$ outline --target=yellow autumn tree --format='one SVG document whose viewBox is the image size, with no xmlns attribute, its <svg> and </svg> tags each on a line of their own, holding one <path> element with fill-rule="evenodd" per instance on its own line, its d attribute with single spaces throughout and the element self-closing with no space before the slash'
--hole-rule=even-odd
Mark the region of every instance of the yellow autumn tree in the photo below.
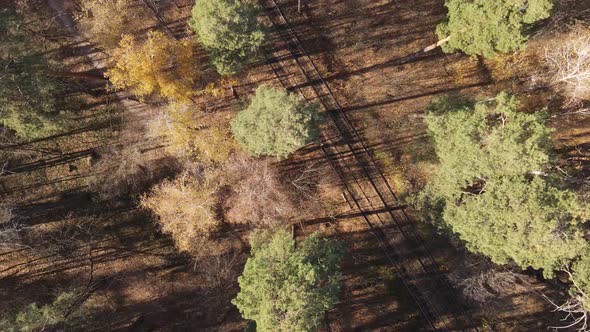
<svg viewBox="0 0 590 332">
<path fill-rule="evenodd" d="M 189 252 L 193 251 L 194 246 L 200 239 L 209 237 L 219 226 L 220 222 L 215 213 L 217 184 L 207 177 L 186 172 L 173 180 L 166 180 L 152 188 L 150 192 L 142 197 L 140 203 L 142 207 L 150 210 L 154 213 L 163 232 L 171 236 L 179 250 Z"/>
<path fill-rule="evenodd" d="M 160 32 L 150 30 L 146 40 L 142 42 L 129 35 L 123 35 L 118 47 L 113 51 L 112 58 L 113 64 L 106 74 L 114 86 L 121 89 L 129 89 L 139 97 L 143 97 L 155 94 L 185 102 L 190 100 L 197 94 L 194 86 L 200 72 L 194 60 L 192 44 L 188 41 L 178 41 Z"/>
<path fill-rule="evenodd" d="M 122 34 L 131 34 L 140 28 L 142 23 L 145 22 L 146 12 L 144 6 L 139 6 L 132 0 L 86 0 L 81 3 L 82 11 L 77 18 L 89 38 L 97 43 L 102 47 L 107 49 L 111 49 L 117 46 L 122 37 Z"/>
<path fill-rule="evenodd" d="M 195 109 L 194 105 L 179 103 L 170 103 L 165 112 L 161 113 L 151 124 L 151 129 L 152 135 L 162 137 L 167 143 L 167 149 L 169 153 L 179 157 L 198 157 L 201 161 L 221 163 L 226 160 L 237 147 L 237 145 L 231 136 L 229 125 L 229 112 L 208 113 Z"/>
</svg>

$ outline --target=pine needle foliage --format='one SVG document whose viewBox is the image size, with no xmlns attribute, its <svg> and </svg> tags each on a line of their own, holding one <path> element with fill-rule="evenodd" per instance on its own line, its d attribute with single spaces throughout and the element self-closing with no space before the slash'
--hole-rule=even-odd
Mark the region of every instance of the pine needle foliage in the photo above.
<svg viewBox="0 0 590 332">
<path fill-rule="evenodd" d="M 67 318 L 64 315 L 67 309 L 73 304 L 77 297 L 75 293 L 71 292 L 64 292 L 57 297 L 54 302 L 41 306 L 36 303 L 32 303 L 23 310 L 12 316 L 0 320 L 0 330 L 7 332 L 19 332 L 40 331 L 44 331 L 62 322 Z"/>
<path fill-rule="evenodd" d="M 552 5 L 552 0 L 447 0 L 445 5 L 448 9 L 448 14 L 446 20 L 439 24 L 436 31 L 439 38 L 443 39 L 450 36 L 450 40 L 442 46 L 443 50 L 448 53 L 460 50 L 469 55 L 482 55 L 488 58 L 494 57 L 495 53 L 508 53 L 523 49 L 528 38 L 528 32 L 530 25 L 550 16 Z"/>
<path fill-rule="evenodd" d="M 434 103 L 425 118 L 439 161 L 437 170 L 428 185 L 417 197 L 417 205 L 425 219 L 438 224 L 442 221 L 441 227 L 457 234 L 471 251 L 484 254 L 500 265 L 512 260 L 522 267 L 542 268 L 547 276 L 581 254 L 587 248 L 580 226 L 590 215 L 590 209 L 572 192 L 561 187 L 549 173 L 553 157 L 551 151 L 550 130 L 545 124 L 545 112 L 529 114 L 517 111 L 517 99 L 501 92 L 493 102 L 482 102 L 474 104 L 458 104 L 446 99 Z"/>
<path fill-rule="evenodd" d="M 236 115 L 231 124 L 233 134 L 237 141 L 253 156 L 273 156 L 284 158 L 296 150 L 307 144 L 319 140 L 319 105 L 314 103 L 307 103 L 301 98 L 294 94 L 268 86 L 261 86 L 256 90 L 256 94 L 247 108 Z"/>
<path fill-rule="evenodd" d="M 573 286 L 570 290 L 572 297 L 576 298 L 580 301 L 586 311 L 590 312 L 590 252 L 586 252 L 579 260 L 574 263 L 572 268 L 573 272 L 571 276 L 573 282 Z"/>
<path fill-rule="evenodd" d="M 56 132 L 63 128 L 63 124 L 59 119 L 59 114 L 56 110 L 55 97 L 59 89 L 59 82 L 48 75 L 49 69 L 48 59 L 42 55 L 43 49 L 39 43 L 25 30 L 23 18 L 15 12 L 8 9 L 1 9 L 0 14 L 0 123 L 16 132 L 19 137 L 25 139 L 31 139 L 43 137 Z"/>
<path fill-rule="evenodd" d="M 238 0 L 198 0 L 192 11 L 192 17 L 189 22 L 190 27 L 194 30 L 203 46 L 209 51 L 213 63 L 220 75 L 231 75 L 237 73 L 245 62 L 249 61 L 263 44 L 266 38 L 265 30 L 257 20 L 259 8 L 252 3 Z"/>
<path fill-rule="evenodd" d="M 251 255 L 246 264 L 242 275 L 238 279 L 241 291 L 232 302 L 237 306 L 244 318 L 256 321 L 256 330 L 261 331 L 278 331 L 291 332 L 316 331 L 323 318 L 324 311 L 333 308 L 338 298 L 341 275 L 339 269 L 339 264 L 344 252 L 340 244 L 328 240 L 315 233 L 296 246 L 290 232 L 285 229 L 274 231 L 256 231 L 251 238 Z"/>
</svg>

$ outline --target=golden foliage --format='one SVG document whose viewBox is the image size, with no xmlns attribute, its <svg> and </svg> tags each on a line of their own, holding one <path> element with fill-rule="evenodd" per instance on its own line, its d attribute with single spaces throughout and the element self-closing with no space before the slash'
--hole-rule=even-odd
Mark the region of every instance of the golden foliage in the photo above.
<svg viewBox="0 0 590 332">
<path fill-rule="evenodd" d="M 114 50 L 112 57 L 114 65 L 107 71 L 106 75 L 117 88 L 127 88 L 140 97 L 156 94 L 182 101 L 188 101 L 196 94 L 194 87 L 195 82 L 200 73 L 194 61 L 192 45 L 187 41 L 177 41 L 161 32 L 149 31 L 146 42 L 138 42 L 133 36 L 124 35 L 119 44 L 118 48 Z"/>
<path fill-rule="evenodd" d="M 238 84 L 238 80 L 230 78 L 221 78 L 220 82 L 218 83 L 212 82 L 208 83 L 204 89 L 204 94 L 210 95 L 214 97 L 219 97 L 224 95 L 224 92 L 228 86 L 232 86 Z"/>
<path fill-rule="evenodd" d="M 207 113 L 194 109 L 191 105 L 179 103 L 171 103 L 165 112 L 161 114 L 152 124 L 152 134 L 161 137 L 167 141 L 167 149 L 169 153 L 179 157 L 198 157 L 203 161 L 224 162 L 237 147 L 237 145 L 231 136 L 229 125 L 229 114 L 223 113 Z"/>
<path fill-rule="evenodd" d="M 215 211 L 217 186 L 206 177 L 202 177 L 185 172 L 174 180 L 166 180 L 156 186 L 146 195 L 141 197 L 141 206 L 150 210 L 158 217 L 158 222 L 163 232 L 171 236 L 179 250 L 191 252 L 194 246 L 199 244 L 204 238 L 208 238 L 217 228 L 219 224 Z"/>
<path fill-rule="evenodd" d="M 90 39 L 96 42 L 103 47 L 109 49 L 115 48 L 121 39 L 122 34 L 130 34 L 137 30 L 146 14 L 143 6 L 133 6 L 133 0 L 87 0 L 81 3 L 82 12 L 78 19 L 84 29 L 88 32 Z"/>
</svg>

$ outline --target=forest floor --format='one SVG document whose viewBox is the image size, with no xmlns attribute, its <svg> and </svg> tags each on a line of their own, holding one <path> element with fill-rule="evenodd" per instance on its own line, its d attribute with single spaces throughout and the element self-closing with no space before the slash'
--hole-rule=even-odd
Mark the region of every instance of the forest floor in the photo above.
<svg viewBox="0 0 590 332">
<path fill-rule="evenodd" d="M 165 154 L 161 143 L 146 136 L 148 122 L 161 108 L 158 103 L 144 103 L 124 92 L 112 92 L 103 79 L 77 78 L 63 83 L 71 86 L 63 97 L 66 106 L 75 111 L 69 113 L 71 128 L 65 133 L 29 142 L 3 145 L 4 170 L 0 177 L 2 202 L 18 202 L 16 213 L 20 224 L 32 230 L 22 242 L 35 241 L 32 245 L 0 251 L 0 295 L 11 300 L 0 305 L 0 312 L 10 312 L 34 302 L 43 303 L 50 301 L 64 291 L 87 291 L 89 296 L 86 305 L 95 308 L 84 331 L 172 330 L 213 329 L 240 330 L 245 324 L 229 300 L 237 293 L 236 277 L 245 261 L 245 232 L 238 230 L 227 233 L 224 245 L 236 254 L 202 260 L 212 269 L 224 270 L 225 274 L 195 272 L 196 266 L 186 255 L 179 254 L 170 239 L 162 235 L 147 213 L 137 208 L 136 200 L 128 197 L 129 190 L 141 195 L 151 184 L 175 175 L 178 163 Z M 71 11 L 76 7 L 73 1 L 36 2 L 34 10 L 44 14 L 55 13 L 53 22 L 43 22 L 42 32 L 51 43 L 51 51 L 70 72 L 96 75 L 105 71 L 106 55 L 84 40 L 72 26 Z M 140 181 L 126 183 L 125 175 Z M 59 13 L 63 5 L 67 13 Z M 115 187 L 112 181 L 122 181 Z M 122 192 L 112 192 L 118 186 Z M 190 6 L 180 14 L 187 14 Z M 156 25 L 156 20 L 145 25 Z"/>
<path fill-rule="evenodd" d="M 172 177 L 178 169 L 177 162 L 166 155 L 159 141 L 146 138 L 146 122 L 158 112 L 160 104 L 136 102 L 133 97 L 107 90 L 104 81 L 84 79 L 70 82 L 73 91 L 65 99 L 79 103 L 73 119 L 77 123 L 69 132 L 29 143 L 2 146 L 3 157 L 11 161 L 0 177 L 2 201 L 19 202 L 17 212 L 23 224 L 34 228 L 36 244 L 48 250 L 34 252 L 27 247 L 0 252 L 0 295 L 12 301 L 0 303 L 0 313 L 32 302 L 50 300 L 63 290 L 92 288 L 88 301 L 98 308 L 87 331 L 240 331 L 247 325 L 230 301 L 238 291 L 236 279 L 246 259 L 248 227 L 236 227 L 225 233 L 221 243 L 226 249 L 223 255 L 207 258 L 198 264 L 176 251 L 170 239 L 160 233 L 145 211 L 139 210 L 134 199 L 115 197 L 106 199 L 100 189 L 110 174 L 135 163 L 146 169 L 142 182 L 124 184 L 141 192 L 162 179 Z M 583 164 L 587 172 L 590 131 L 588 118 L 559 114 L 559 101 L 539 100 L 538 93 L 519 80 L 517 70 L 501 75 L 494 65 L 457 54 L 448 55 L 437 50 L 414 59 L 409 56 L 436 41 L 435 26 L 446 15 L 442 0 L 395 1 L 339 0 L 304 2 L 302 13 L 297 13 L 297 0 L 279 1 L 300 38 L 346 112 L 350 115 L 396 192 L 402 196 L 424 182 L 424 169 L 433 158 L 422 119 L 424 110 L 434 97 L 454 93 L 481 99 L 515 86 L 525 104 L 547 105 L 554 116 L 556 141 L 561 152 Z M 363 222 L 335 192 L 325 210 L 304 212 L 305 220 L 299 223 L 298 236 L 319 230 L 346 243 L 349 251 L 343 266 L 344 284 L 338 305 L 326 315 L 331 331 L 419 331 L 423 328 L 419 314 Z M 559 300 L 563 293 L 529 275 L 521 275 L 528 287 L 497 295 L 483 306 L 465 301 L 472 316 L 494 331 L 540 331 L 560 319 L 541 296 L 542 292 Z M 483 259 L 467 253 L 456 243 L 451 243 L 426 225 L 417 225 L 429 248 L 447 275 L 462 277 L 476 275 L 492 266 Z M 48 29 L 61 36 L 55 51 L 73 72 L 92 73 L 105 70 L 98 60 L 102 54 L 62 27 L 63 19 L 55 19 L 58 24 Z M 161 1 L 161 15 L 169 30 L 183 37 L 193 1 Z M 259 83 L 279 85 L 269 65 L 261 64 L 240 77 L 236 88 L 242 99 L 251 95 Z M 294 165 L 323 161 L 318 149 L 305 149 L 277 166 L 286 172 Z M 226 94 L 215 107 L 230 109 L 234 100 Z M 51 7 L 41 2 L 37 10 L 50 11 L 61 6 L 58 0 Z M 540 36 L 532 41 L 531 48 L 542 46 L 546 36 Z M 63 0 L 67 13 L 75 9 L 75 2 Z M 145 27 L 159 24 L 155 19 Z"/>
<path fill-rule="evenodd" d="M 556 146 L 564 159 L 575 160 L 578 170 L 590 176 L 590 117 L 578 114 L 566 114 L 560 108 L 564 102 L 554 94 L 537 88 L 529 75 L 543 69 L 530 59 L 532 54 L 543 54 L 542 49 L 553 36 L 546 34 L 535 35 L 526 52 L 518 56 L 503 57 L 490 61 L 482 61 L 458 54 L 444 54 L 440 49 L 415 57 L 416 52 L 436 42 L 435 27 L 443 19 L 446 12 L 442 1 L 427 0 L 406 2 L 384 0 L 380 1 L 327 1 L 303 3 L 301 14 L 297 12 L 297 0 L 280 1 L 284 12 L 345 111 L 349 114 L 398 195 L 403 197 L 422 185 L 435 155 L 428 141 L 424 124 L 422 119 L 426 108 L 434 98 L 446 95 L 459 95 L 463 98 L 486 99 L 506 90 L 517 93 L 525 110 L 539 110 L 546 107 L 551 115 Z M 527 287 L 502 294 L 484 304 L 467 303 L 473 316 L 478 318 L 486 326 L 499 331 L 527 331 L 540 329 L 557 322 L 560 316 L 550 313 L 551 308 L 541 295 L 559 296 L 553 289 L 529 276 L 523 276 Z M 479 257 L 466 253 L 460 244 L 452 243 L 424 224 L 418 226 L 435 258 L 450 276 L 474 276 L 486 269 L 487 264 Z M 400 316 L 392 298 L 384 303 L 355 307 L 355 302 L 343 301 L 330 315 L 336 321 L 345 317 L 347 322 L 355 322 L 343 329 L 373 329 L 396 330 L 395 323 Z M 578 4 L 556 8 L 556 17 L 588 15 L 589 4 Z M 344 298 L 358 290 L 360 273 L 355 272 L 356 280 L 345 283 Z M 377 299 L 387 291 L 378 287 L 372 290 Z M 546 24 L 556 26 L 564 22 L 557 20 Z M 401 294 L 399 285 L 390 292 Z M 387 267 L 372 265 L 382 272 Z M 387 285 L 387 279 L 382 279 L 380 286 Z M 349 242 L 354 248 L 363 244 Z"/>
</svg>

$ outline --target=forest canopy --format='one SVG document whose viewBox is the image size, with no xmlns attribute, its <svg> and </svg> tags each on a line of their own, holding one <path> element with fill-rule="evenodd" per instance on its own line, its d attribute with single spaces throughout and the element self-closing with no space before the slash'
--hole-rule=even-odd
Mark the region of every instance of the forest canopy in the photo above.
<svg viewBox="0 0 590 332">
<path fill-rule="evenodd" d="M 296 150 L 309 143 L 316 141 L 319 137 L 318 127 L 319 123 L 319 105 L 312 103 L 307 103 L 297 95 L 268 86 L 260 86 L 248 107 L 236 115 L 232 122 L 232 131 L 237 141 L 253 156 L 276 156 L 283 159 Z"/>
<path fill-rule="evenodd" d="M 296 332 L 313 331 L 319 326 L 326 310 L 331 309 L 336 303 L 340 286 L 340 278 L 339 263 L 343 255 L 342 247 L 337 243 L 328 240 L 316 233 L 308 237 L 296 247 L 290 232 L 283 228 L 276 231 L 256 231 L 251 236 L 251 255 L 247 262 L 242 275 L 238 278 L 240 293 L 232 302 L 237 306 L 244 318 L 256 321 L 256 328 L 260 331 L 291 331 Z"/>
<path fill-rule="evenodd" d="M 444 39 L 450 36 L 449 41 L 442 46 L 443 50 L 448 53 L 460 50 L 469 55 L 482 55 L 489 58 L 493 57 L 497 53 L 507 53 L 521 50 L 528 39 L 528 32 L 530 25 L 548 17 L 553 6 L 551 0 L 497 0 L 493 1 L 485 0 L 447 0 L 445 5 L 448 9 L 448 14 L 446 20 L 440 23 L 436 30 L 439 39 Z"/>
<path fill-rule="evenodd" d="M 109 50 L 115 48 L 119 43 L 123 35 L 128 34 L 133 34 L 147 17 L 145 10 L 142 6 L 137 6 L 135 1 L 131 0 L 85 0 L 81 2 L 82 12 L 77 19 L 87 31 L 91 39 L 96 42 L 102 47 Z"/>
<path fill-rule="evenodd" d="M 200 73 L 189 41 L 177 41 L 164 33 L 156 31 L 149 31 L 146 41 L 139 41 L 131 35 L 123 35 L 118 48 L 113 51 L 112 60 L 114 65 L 107 71 L 106 75 L 116 87 L 123 89 L 128 88 L 139 96 L 143 97 L 155 94 L 181 101 L 190 100 L 196 93 L 194 85 Z"/>
<path fill-rule="evenodd" d="M 590 215 L 589 207 L 583 204 L 573 192 L 564 188 L 549 174 L 552 159 L 549 128 L 545 124 L 544 112 L 529 114 L 518 111 L 516 98 L 502 92 L 493 101 L 461 104 L 448 99 L 439 100 L 432 105 L 426 117 L 429 131 L 440 163 L 431 181 L 418 197 L 418 205 L 426 219 L 457 234 L 471 251 L 486 255 L 500 265 L 512 260 L 522 267 L 542 268 L 547 277 L 583 253 L 587 245 L 580 226 Z"/>
<path fill-rule="evenodd" d="M 565 316 L 564 330 L 587 330 L 590 325 L 590 149 L 590 0 L 456 0 L 409 2 L 354 0 L 329 2 L 230 0 L 3 0 L 0 10 L 0 294 L 0 331 L 216 330 L 221 331 L 425 330 L 431 327 L 453 330 L 478 329 L 537 331 Z M 440 47 L 452 57 L 430 52 Z M 432 225 L 413 223 L 417 215 Z M 427 46 L 434 32 L 439 40 Z M 450 91 L 455 97 L 436 98 Z"/>
<path fill-rule="evenodd" d="M 200 42 L 210 53 L 213 64 L 221 75 L 231 75 L 237 73 L 245 62 L 251 60 L 266 39 L 265 31 L 257 19 L 259 8 L 251 2 L 244 2 L 237 0 L 200 0 L 195 3 L 189 25 L 196 33 Z"/>
</svg>

